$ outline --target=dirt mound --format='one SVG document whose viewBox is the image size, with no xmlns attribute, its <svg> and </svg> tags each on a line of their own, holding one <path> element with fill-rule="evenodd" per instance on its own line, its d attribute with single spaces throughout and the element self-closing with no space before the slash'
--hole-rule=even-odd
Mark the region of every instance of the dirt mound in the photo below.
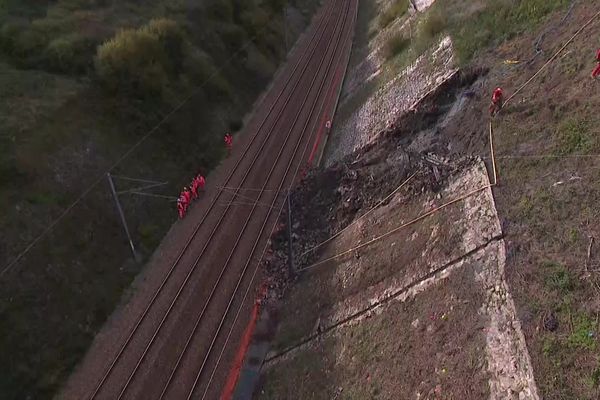
<svg viewBox="0 0 600 400">
<path fill-rule="evenodd" d="M 320 258 L 322 249 L 312 250 L 338 232 L 344 229 L 376 206 L 385 206 L 389 195 L 410 177 L 402 193 L 402 202 L 407 202 L 416 195 L 426 192 L 436 193 L 449 178 L 473 162 L 470 157 L 453 160 L 431 153 L 422 154 L 406 150 L 406 135 L 408 124 L 398 121 L 394 128 L 382 133 L 376 142 L 347 156 L 340 162 L 326 169 L 314 169 L 309 172 L 291 194 L 292 212 L 292 247 L 294 272 L 289 269 L 287 215 L 282 218 L 276 233 L 272 236 L 272 246 L 264 262 L 265 273 L 268 278 L 266 300 L 277 300 L 283 297 L 286 287 L 298 277 L 295 272 L 310 265 Z M 431 101 L 405 117 L 408 120 L 420 121 L 424 124 L 436 122 L 443 114 L 437 106 L 441 99 L 432 97 Z"/>
</svg>

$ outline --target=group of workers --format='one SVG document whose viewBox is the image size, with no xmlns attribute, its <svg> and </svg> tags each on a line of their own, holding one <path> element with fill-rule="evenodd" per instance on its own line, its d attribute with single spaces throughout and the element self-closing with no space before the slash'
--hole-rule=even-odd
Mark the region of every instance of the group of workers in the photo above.
<svg viewBox="0 0 600 400">
<path fill-rule="evenodd" d="M 497 87 L 492 94 L 491 104 L 489 110 L 491 116 L 495 116 L 503 107 L 503 92 L 502 88 Z M 591 79 L 597 79 L 600 75 L 600 48 L 597 50 L 595 60 L 597 64 L 593 70 L 591 74 Z"/>
<path fill-rule="evenodd" d="M 185 186 L 178 199 L 177 204 L 180 218 L 184 218 L 192 200 L 197 199 L 199 195 L 198 192 L 203 190 L 205 185 L 205 178 L 199 173 L 192 181 L 191 185 L 189 187 Z M 502 109 L 504 101 L 504 95 L 502 87 L 496 87 L 492 93 L 491 104 L 489 108 L 490 115 L 493 117 Z M 600 74 L 600 49 L 598 49 L 596 53 L 596 60 L 597 64 L 591 74 L 592 79 L 597 79 Z M 231 134 L 227 133 L 224 137 L 224 141 L 228 156 L 231 155 L 233 144 L 233 138 Z M 329 130 L 331 126 L 331 122 L 327 120 L 326 127 Z"/>
<path fill-rule="evenodd" d="M 189 186 L 184 187 L 177 200 L 177 207 L 180 220 L 184 218 L 193 200 L 197 199 L 199 196 L 199 192 L 203 191 L 206 183 L 205 177 L 202 174 L 198 173 L 192 180 Z M 229 133 L 224 136 L 224 140 L 228 155 L 231 155 L 233 144 L 233 136 Z"/>
<path fill-rule="evenodd" d="M 206 183 L 204 176 L 199 173 L 193 179 L 190 185 L 184 187 L 177 201 L 177 206 L 180 220 L 184 218 L 191 203 L 191 202 L 199 197 L 199 192 L 203 191 Z"/>
</svg>

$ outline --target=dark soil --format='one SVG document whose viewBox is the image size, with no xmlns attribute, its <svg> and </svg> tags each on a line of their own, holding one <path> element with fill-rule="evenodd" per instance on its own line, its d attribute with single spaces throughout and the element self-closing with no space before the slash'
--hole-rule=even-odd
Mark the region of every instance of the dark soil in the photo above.
<svg viewBox="0 0 600 400">
<path fill-rule="evenodd" d="M 477 309 L 484 299 L 481 287 L 473 281 L 475 265 L 470 265 L 440 282 L 433 288 L 406 302 L 394 302 L 387 307 L 382 314 L 372 316 L 356 325 L 344 326 L 293 356 L 268 369 L 265 380 L 265 386 L 258 391 L 257 399 L 304 399 L 308 398 L 321 399 L 343 398 L 354 399 L 406 399 L 413 398 L 419 393 L 422 399 L 480 399 L 488 397 L 488 387 L 485 363 L 481 357 L 485 344 L 485 337 L 482 330 L 486 324 L 485 318 L 478 314 Z"/>
<path fill-rule="evenodd" d="M 515 99 L 507 105 L 494 122 L 500 184 L 494 192 L 507 244 L 507 278 L 526 339 L 540 393 L 544 399 L 597 399 L 600 395 L 600 358 L 598 351 L 600 308 L 600 232 L 596 222 L 600 214 L 600 189 L 596 183 L 600 177 L 600 119 L 595 111 L 600 105 L 600 96 L 588 74 L 594 66 L 595 44 L 587 39 L 600 33 L 600 26 L 593 25 Z M 294 249 L 309 247 L 342 228 L 388 193 L 413 171 L 419 171 L 406 192 L 415 195 L 425 188 L 435 190 L 439 184 L 434 167 L 425 163 L 426 155 L 433 153 L 444 160 L 439 171 L 444 177 L 453 173 L 445 162 L 478 155 L 489 161 L 488 114 L 489 97 L 494 87 L 502 86 L 508 96 L 538 70 L 543 64 L 595 11 L 594 4 L 578 3 L 564 24 L 560 24 L 563 14 L 555 14 L 548 24 L 537 32 L 513 39 L 475 60 L 481 66 L 473 76 L 467 73 L 434 93 L 413 113 L 408 113 L 379 136 L 379 141 L 350 156 L 333 169 L 322 172 L 330 178 L 309 176 L 295 194 L 307 207 L 294 210 L 295 218 L 301 220 Z M 321 345 L 326 350 L 312 349 L 301 354 L 293 361 L 286 361 L 286 368 L 274 368 L 268 376 L 283 386 L 289 378 L 278 373 L 290 367 L 301 380 L 288 387 L 292 399 L 296 390 L 316 398 L 353 397 L 345 390 L 339 393 L 328 392 L 335 384 L 329 369 L 341 367 L 325 357 L 328 348 L 336 345 L 327 339 Z M 396 378 L 387 377 L 372 387 L 366 379 L 355 398 L 374 398 Z M 387 362 L 397 362 L 390 369 L 412 367 L 398 376 L 408 380 L 420 372 L 413 363 L 387 358 Z M 445 391 L 440 398 L 486 398 L 484 393 L 453 392 L 451 397 Z M 276 258 L 286 253 L 283 235 L 276 244 L 273 266 L 282 264 Z M 434 358 L 420 336 L 415 344 L 421 357 Z M 542 53 L 534 58 L 534 43 L 543 31 Z M 401 162 L 388 164 L 389 153 L 395 153 Z M 501 63 L 504 59 L 530 61 L 514 65 Z M 462 370 L 456 381 L 470 375 L 468 370 Z M 298 265 L 310 264 L 313 260 L 299 260 Z M 434 398 L 435 394 L 424 391 L 425 398 Z M 467 380 L 459 389 L 472 388 Z M 264 398 L 272 398 L 273 393 L 267 391 Z M 413 397 L 414 393 L 408 393 L 400 399 Z M 419 387 L 421 382 L 414 381 L 411 387 Z M 331 197 L 324 196 L 322 191 L 330 191 Z"/>
</svg>

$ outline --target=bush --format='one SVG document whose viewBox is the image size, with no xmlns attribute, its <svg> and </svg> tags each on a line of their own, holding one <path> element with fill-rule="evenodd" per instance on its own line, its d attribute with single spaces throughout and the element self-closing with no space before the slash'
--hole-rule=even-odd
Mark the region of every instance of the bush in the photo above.
<svg viewBox="0 0 600 400">
<path fill-rule="evenodd" d="M 195 87 L 200 86 L 204 87 L 208 93 L 214 96 L 227 96 L 231 94 L 231 87 L 220 71 L 216 69 L 213 59 L 205 52 L 190 45 L 188 50 L 186 59 L 184 65 L 184 69 L 190 84 Z"/>
<path fill-rule="evenodd" d="M 410 46 L 411 40 L 400 33 L 399 35 L 393 36 L 388 40 L 385 46 L 385 53 L 387 58 L 390 59 L 394 57 L 404 51 Z"/>
<path fill-rule="evenodd" d="M 252 73 L 260 80 L 268 81 L 274 73 L 276 68 L 274 64 L 263 54 L 255 48 L 250 50 L 248 54 L 248 58 L 246 61 L 246 68 Z"/>
<path fill-rule="evenodd" d="M 182 71 L 184 59 L 184 41 L 183 34 L 176 22 L 162 19 L 152 21 L 147 25 L 138 29 L 130 29 L 121 31 L 113 38 L 98 47 L 94 62 L 97 74 L 100 80 L 107 89 L 114 92 L 125 92 L 142 96 L 162 94 L 163 89 L 170 79 L 174 77 Z"/>
<path fill-rule="evenodd" d="M 244 28 L 248 33 L 251 38 L 255 38 L 255 43 L 261 40 L 266 32 L 265 27 L 271 23 L 270 19 L 270 15 L 265 11 L 259 8 L 254 9 L 246 11 L 241 14 L 241 21 Z"/>
<path fill-rule="evenodd" d="M 163 18 L 164 19 L 151 20 L 142 30 L 157 38 L 165 50 L 168 58 L 167 68 L 169 73 L 176 75 L 182 72 L 183 63 L 185 55 L 184 52 L 184 44 L 185 40 L 183 31 L 175 21 Z"/>
<path fill-rule="evenodd" d="M 408 10 L 409 4 L 409 0 L 396 0 L 381 16 L 379 20 L 379 25 L 381 29 L 385 28 L 392 22 L 397 18 L 405 14 Z"/>
<path fill-rule="evenodd" d="M 234 11 L 234 7 L 231 0 L 206 0 L 206 13 L 209 18 L 224 23 L 233 21 Z"/>
<path fill-rule="evenodd" d="M 419 29 L 419 34 L 424 37 L 428 39 L 432 39 L 445 30 L 447 25 L 447 20 L 445 16 L 440 12 L 436 11 L 428 14 L 424 21 L 420 24 Z"/>
<path fill-rule="evenodd" d="M 220 27 L 220 36 L 225 44 L 231 51 L 235 51 L 239 50 L 243 46 L 246 39 L 246 33 L 243 28 L 237 25 L 233 24 L 225 24 Z"/>
<path fill-rule="evenodd" d="M 66 73 L 85 73 L 92 65 L 93 56 L 95 47 L 95 43 L 91 39 L 75 34 L 65 36 L 60 37 L 51 41 L 48 45 L 45 51 L 45 55 L 46 61 L 50 69 Z"/>
</svg>

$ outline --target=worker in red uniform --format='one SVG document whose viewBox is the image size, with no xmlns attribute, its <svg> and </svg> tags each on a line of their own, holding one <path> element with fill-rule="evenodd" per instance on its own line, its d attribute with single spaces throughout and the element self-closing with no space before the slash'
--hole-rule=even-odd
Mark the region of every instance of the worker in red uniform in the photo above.
<svg viewBox="0 0 600 400">
<path fill-rule="evenodd" d="M 183 195 L 179 195 L 181 196 L 177 199 L 177 206 L 178 210 L 179 218 L 182 219 L 184 218 L 185 214 L 184 200 Z"/>
<path fill-rule="evenodd" d="M 188 187 L 184 187 L 184 188 L 181 194 L 182 202 L 184 210 L 184 214 L 187 213 L 188 208 L 191 202 L 192 195 L 190 190 Z"/>
<path fill-rule="evenodd" d="M 494 91 L 492 95 L 492 99 L 490 107 L 490 115 L 493 116 L 501 110 L 503 106 L 503 90 L 499 87 L 497 87 Z"/>
<path fill-rule="evenodd" d="M 197 199 L 199 195 L 199 191 L 203 191 L 205 186 L 205 178 L 200 174 L 198 174 L 193 180 L 191 186 L 191 190 L 193 199 Z"/>
<path fill-rule="evenodd" d="M 591 76 L 594 80 L 595 79 L 600 75 L 600 48 L 597 50 L 596 57 L 597 64 L 595 68 L 592 72 Z"/>
<path fill-rule="evenodd" d="M 228 133 L 228 134 L 225 135 L 224 139 L 227 150 L 229 155 L 231 154 L 233 143 L 233 139 L 232 135 Z"/>
<path fill-rule="evenodd" d="M 195 199 L 194 200 L 198 198 L 198 190 L 199 186 L 198 181 L 196 176 L 192 181 L 190 187 L 191 189 L 192 199 Z"/>
<path fill-rule="evenodd" d="M 201 191 L 203 191 L 206 183 L 204 176 L 200 174 L 198 174 L 196 178 L 196 179 L 198 183 L 198 189 Z"/>
</svg>

